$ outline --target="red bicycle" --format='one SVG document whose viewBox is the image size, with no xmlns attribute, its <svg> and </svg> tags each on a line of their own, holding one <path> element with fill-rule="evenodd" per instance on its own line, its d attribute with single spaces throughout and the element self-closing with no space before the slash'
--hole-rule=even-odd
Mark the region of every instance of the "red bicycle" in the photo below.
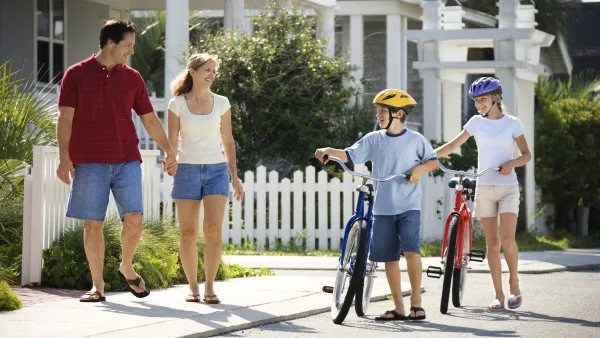
<svg viewBox="0 0 600 338">
<path fill-rule="evenodd" d="M 452 287 L 452 302 L 455 307 L 460 307 L 463 298 L 469 261 L 483 262 L 486 254 L 482 251 L 472 249 L 472 226 L 471 213 L 466 202 L 470 199 L 473 201 L 476 187 L 476 178 L 492 170 L 498 171 L 500 168 L 490 168 L 478 173 L 469 173 L 447 169 L 440 162 L 439 166 L 441 170 L 447 173 L 458 175 L 449 182 L 449 187 L 455 190 L 455 201 L 453 209 L 446 219 L 442 244 L 442 268 L 435 266 L 428 266 L 427 277 L 438 278 L 444 275 L 440 308 L 442 315 L 447 313 L 451 285 Z"/>
</svg>

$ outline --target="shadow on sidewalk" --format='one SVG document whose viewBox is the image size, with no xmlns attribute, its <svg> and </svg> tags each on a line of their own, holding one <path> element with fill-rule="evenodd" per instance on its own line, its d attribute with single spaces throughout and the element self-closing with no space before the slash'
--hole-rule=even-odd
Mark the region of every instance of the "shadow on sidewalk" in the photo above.
<svg viewBox="0 0 600 338">
<path fill-rule="evenodd" d="M 445 333 L 449 332 L 470 334 L 475 336 L 494 337 L 521 337 L 516 331 L 506 330 L 502 331 L 494 330 L 487 330 L 483 329 L 434 323 L 435 322 L 421 321 L 407 321 L 385 322 L 380 322 L 373 320 L 369 320 L 356 323 L 341 324 L 344 326 L 370 330 L 381 332 L 404 333 L 418 332 L 437 333 L 435 332 Z"/>
<path fill-rule="evenodd" d="M 205 303 L 198 303 L 198 306 L 210 307 L 213 312 L 206 313 L 202 313 L 195 311 L 180 309 L 159 305 L 154 303 L 136 302 L 137 306 L 129 306 L 117 303 L 103 302 L 101 310 L 114 313 L 128 315 L 157 318 L 171 318 L 174 320 L 184 319 L 191 320 L 211 328 L 216 329 L 231 327 L 259 321 L 261 325 L 270 323 L 279 322 L 274 320 L 274 315 L 243 306 L 226 304 L 222 303 L 217 305 L 209 305 Z M 291 332 L 315 332 L 314 330 L 289 323 L 282 323 L 287 325 L 282 331 Z M 161 322 L 156 322 L 149 325 L 159 324 Z M 253 327 L 257 325 L 253 324 L 246 326 Z M 233 321 L 234 325 L 227 325 Z M 243 320 L 233 319 L 235 317 Z M 237 329 L 242 329 L 246 327 L 242 327 Z"/>
<path fill-rule="evenodd" d="M 538 322 L 553 322 L 573 324 L 577 324 L 588 327 L 600 327 L 600 322 L 589 321 L 582 319 L 572 318 L 557 316 L 553 316 L 529 311 L 509 310 L 490 311 L 484 308 L 466 307 L 462 307 L 461 309 L 457 309 L 452 312 L 447 314 L 447 316 L 472 320 L 488 321 L 499 321 L 514 320 Z"/>
</svg>

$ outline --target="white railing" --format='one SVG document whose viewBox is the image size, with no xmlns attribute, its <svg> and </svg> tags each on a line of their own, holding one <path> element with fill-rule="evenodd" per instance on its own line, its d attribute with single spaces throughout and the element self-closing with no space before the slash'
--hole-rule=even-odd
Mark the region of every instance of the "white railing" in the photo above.
<svg viewBox="0 0 600 338">
<path fill-rule="evenodd" d="M 305 231 L 307 248 L 338 250 L 347 219 L 353 214 L 358 193 L 355 188 L 360 182 L 345 172 L 342 179 L 334 178 L 328 181 L 328 174 L 323 171 L 317 173 L 313 166 L 306 167 L 305 172 L 296 171 L 291 180 L 287 178 L 280 180 L 278 173 L 274 171 L 268 173 L 262 165 L 254 172 L 249 171 L 244 174 L 243 183 L 245 194 L 243 202 L 232 200 L 233 189 L 224 215 L 222 243 L 240 244 L 250 241 L 257 244 L 257 249 L 274 248 L 277 238 L 286 246 L 292 236 L 297 236 Z M 48 248 L 67 229 L 75 224 L 74 220 L 65 218 L 69 187 L 60 181 L 55 174 L 58 162 L 58 152 L 56 147 L 35 147 L 33 165 L 25 177 L 23 256 L 22 285 L 41 282 L 42 250 Z M 144 218 L 155 218 L 160 216 L 175 217 L 175 206 L 171 197 L 172 177 L 162 174 L 162 168 L 157 162 L 158 150 L 142 150 L 143 162 L 142 176 L 143 184 Z M 448 197 L 448 190 L 440 178 L 423 177 L 424 193 L 421 236 L 423 240 L 440 240 L 443 231 L 442 222 L 451 203 L 444 202 L 441 220 L 436 212 L 437 199 Z M 111 194 L 107 217 L 114 217 L 118 213 Z M 355 170 L 367 173 L 366 167 L 357 165 Z M 200 223 L 204 219 L 201 212 Z"/>
</svg>

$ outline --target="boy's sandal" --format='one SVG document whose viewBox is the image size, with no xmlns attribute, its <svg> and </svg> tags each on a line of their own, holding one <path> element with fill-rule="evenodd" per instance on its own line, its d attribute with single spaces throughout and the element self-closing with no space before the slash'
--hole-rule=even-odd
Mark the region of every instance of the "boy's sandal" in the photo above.
<svg viewBox="0 0 600 338">
<path fill-rule="evenodd" d="M 130 286 L 130 292 L 135 296 L 138 298 L 142 298 L 147 297 L 150 293 L 150 289 L 146 283 L 144 281 L 141 276 L 138 275 L 138 277 L 132 280 L 126 279 L 126 278 L 121 271 L 118 271 L 118 275 L 120 279 L 124 281 Z M 145 290 L 144 292 L 139 293 L 132 289 L 131 286 L 136 286 L 134 287 L 140 288 L 141 283 L 144 282 Z"/>
<path fill-rule="evenodd" d="M 516 295 L 511 294 L 508 299 L 508 308 L 511 309 L 515 309 L 519 308 L 522 304 L 523 298 L 521 293 L 520 293 Z"/>
<path fill-rule="evenodd" d="M 200 294 L 195 294 L 189 293 L 191 294 L 188 294 L 185 300 L 187 302 L 200 302 Z"/>
<path fill-rule="evenodd" d="M 83 295 L 80 299 L 80 302 L 101 302 L 106 301 L 106 299 L 104 295 L 97 291 L 89 291 Z"/>
<path fill-rule="evenodd" d="M 411 315 L 410 313 L 409 318 L 408 316 L 409 320 L 422 320 L 426 319 L 426 315 L 417 316 L 417 312 L 421 312 L 425 313 L 425 310 L 421 307 L 416 307 L 414 306 L 410 308 Z M 414 313 L 414 317 L 413 315 Z"/>
<path fill-rule="evenodd" d="M 217 296 L 218 295 L 206 295 L 206 293 L 203 299 L 207 304 L 217 304 L 221 303 L 221 302 Z"/>
<path fill-rule="evenodd" d="M 397 313 L 395 310 L 388 310 L 390 311 L 386 311 L 384 315 L 379 316 L 375 318 L 375 320 L 382 321 L 391 321 L 408 320 L 408 317 L 405 315 Z M 394 315 L 392 317 L 388 317 L 385 315 L 390 315 L 388 314 Z"/>
</svg>

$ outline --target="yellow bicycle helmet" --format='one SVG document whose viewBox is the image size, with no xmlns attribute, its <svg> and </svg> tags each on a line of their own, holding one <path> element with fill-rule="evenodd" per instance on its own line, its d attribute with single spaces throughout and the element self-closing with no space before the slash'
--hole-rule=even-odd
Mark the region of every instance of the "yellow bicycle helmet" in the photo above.
<svg viewBox="0 0 600 338">
<path fill-rule="evenodd" d="M 387 107 L 389 111 L 389 121 L 388 126 L 383 129 L 388 129 L 391 125 L 393 118 L 391 114 L 397 112 L 400 108 L 404 111 L 406 115 L 413 111 L 417 104 L 417 103 L 409 94 L 404 91 L 397 89 L 385 89 L 377 94 L 373 100 L 373 104 L 377 105 L 381 105 Z"/>
</svg>

